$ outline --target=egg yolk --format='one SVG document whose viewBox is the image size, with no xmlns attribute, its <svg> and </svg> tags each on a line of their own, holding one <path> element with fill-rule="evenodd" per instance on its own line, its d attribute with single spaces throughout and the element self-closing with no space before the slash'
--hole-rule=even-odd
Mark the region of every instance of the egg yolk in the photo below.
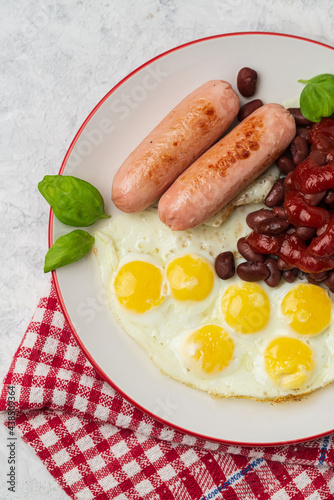
<svg viewBox="0 0 334 500">
<path fill-rule="evenodd" d="M 143 261 L 132 261 L 122 266 L 116 276 L 114 284 L 114 288 L 116 296 L 121 305 L 130 311 L 138 313 L 143 313 L 155 306 L 159 305 L 163 301 L 163 297 L 161 293 L 163 278 L 161 270 L 153 264 Z"/>
<path fill-rule="evenodd" d="M 267 295 L 260 285 L 253 283 L 244 283 L 241 285 L 233 285 L 228 288 L 225 293 L 222 300 L 222 310 L 226 321 L 228 325 L 239 333 L 247 334 L 257 332 L 265 327 L 268 322 L 270 314 L 270 303 Z"/>
<path fill-rule="evenodd" d="M 265 352 L 265 367 L 269 376 L 274 380 L 275 384 L 285 389 L 297 389 L 304 385 L 311 374 L 315 367 L 312 350 L 307 344 L 300 340 L 287 337 L 280 337 L 272 341 L 267 348 Z"/>
<path fill-rule="evenodd" d="M 329 325 L 331 314 L 331 301 L 325 290 L 318 286 L 311 284 L 302 284 L 289 291 L 283 299 L 281 308 L 283 313 L 287 318 L 290 325 L 297 333 L 304 335 L 316 335 Z"/>
<path fill-rule="evenodd" d="M 210 262 L 196 255 L 187 254 L 170 262 L 166 271 L 167 279 L 170 285 L 172 294 L 174 298 L 180 301 L 184 301 L 188 300 L 199 301 L 204 300 L 210 293 L 213 287 L 214 281 L 214 272 Z"/>
<path fill-rule="evenodd" d="M 234 343 L 232 339 L 220 326 L 214 325 L 206 325 L 190 334 L 185 341 L 184 350 L 184 355 L 186 359 L 186 363 L 189 369 L 208 375 L 215 375 L 225 369 L 231 362 L 234 350 Z"/>
</svg>

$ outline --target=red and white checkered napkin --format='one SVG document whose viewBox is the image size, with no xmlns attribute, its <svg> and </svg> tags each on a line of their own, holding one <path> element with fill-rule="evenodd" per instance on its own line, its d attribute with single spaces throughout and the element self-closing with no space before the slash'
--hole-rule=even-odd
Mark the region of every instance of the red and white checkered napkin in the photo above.
<svg viewBox="0 0 334 500">
<path fill-rule="evenodd" d="M 40 300 L 39 305 L 15 356 L 1 389 L 0 409 L 2 421 L 8 424 L 8 394 L 15 394 L 17 412 L 15 421 L 16 433 L 32 446 L 49 471 L 71 498 L 84 500 L 127 499 L 148 499 L 179 500 L 216 498 L 233 499 L 269 499 L 273 500 L 298 499 L 334 499 L 334 439 L 329 437 L 303 444 L 271 448 L 251 448 L 218 444 L 185 435 L 161 424 L 131 405 L 102 380 L 79 349 L 63 316 L 52 284 L 50 295 Z"/>
</svg>

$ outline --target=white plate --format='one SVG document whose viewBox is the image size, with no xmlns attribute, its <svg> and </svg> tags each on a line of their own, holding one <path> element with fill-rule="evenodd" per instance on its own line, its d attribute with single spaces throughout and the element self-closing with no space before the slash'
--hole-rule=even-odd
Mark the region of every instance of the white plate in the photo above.
<svg viewBox="0 0 334 500">
<path fill-rule="evenodd" d="M 158 122 L 181 100 L 191 91 L 209 79 L 225 79 L 236 88 L 236 76 L 240 68 L 247 66 L 255 68 L 259 75 L 259 84 L 256 96 L 267 102 L 283 103 L 299 95 L 302 87 L 296 80 L 330 72 L 334 65 L 334 51 L 332 47 L 292 36 L 264 33 L 240 33 L 213 37 L 189 43 L 159 56 L 137 69 L 109 92 L 94 109 L 78 132 L 65 157 L 60 173 L 77 176 L 94 184 L 104 196 L 107 214 L 115 214 L 116 210 L 110 200 L 112 177 L 124 159 Z M 203 437 L 224 442 L 253 445 L 282 444 L 310 439 L 333 432 L 334 384 L 299 401 L 273 405 L 249 400 L 213 400 L 208 394 L 192 389 L 161 374 L 140 346 L 119 328 L 108 308 L 93 254 L 81 261 L 58 270 L 54 275 L 58 295 L 65 315 L 79 344 L 93 365 L 102 376 L 131 402 L 153 416 L 178 429 Z M 50 215 L 49 243 L 70 230 Z M 88 229 L 92 232 L 99 228 L 99 223 Z"/>
</svg>

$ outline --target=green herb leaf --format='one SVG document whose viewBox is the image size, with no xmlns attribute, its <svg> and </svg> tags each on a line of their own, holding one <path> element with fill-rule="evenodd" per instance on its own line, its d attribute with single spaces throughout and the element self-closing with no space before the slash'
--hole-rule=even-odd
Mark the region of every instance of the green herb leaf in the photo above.
<svg viewBox="0 0 334 500">
<path fill-rule="evenodd" d="M 46 273 L 69 264 L 77 261 L 84 257 L 90 250 L 95 240 L 88 232 L 78 229 L 58 238 L 54 244 L 48 251 L 45 257 L 44 272 Z"/>
<path fill-rule="evenodd" d="M 300 79 L 299 82 L 307 84 L 305 88 L 302 90 L 300 98 L 300 105 L 301 111 L 304 116 L 305 117 L 313 122 L 319 122 L 322 117 L 328 117 L 334 113 L 334 75 L 330 74 L 322 74 L 312 78 L 309 80 Z"/>
<path fill-rule="evenodd" d="M 51 206 L 56 217 L 63 223 L 72 226 L 81 227 L 90 226 L 98 220 L 111 217 L 105 214 L 104 205 L 104 201 L 101 194 L 93 185 L 81 179 L 71 176 L 54 175 L 52 176 L 46 175 L 42 181 L 38 185 L 39 191 Z"/>
</svg>

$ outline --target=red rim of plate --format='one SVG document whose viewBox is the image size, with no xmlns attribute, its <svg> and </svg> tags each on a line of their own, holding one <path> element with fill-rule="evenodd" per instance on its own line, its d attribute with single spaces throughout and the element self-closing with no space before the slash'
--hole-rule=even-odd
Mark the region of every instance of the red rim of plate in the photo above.
<svg viewBox="0 0 334 500">
<path fill-rule="evenodd" d="M 55 285 L 56 292 L 62 311 L 71 329 L 77 343 L 89 361 L 95 369 L 104 379 L 109 384 L 128 401 L 143 412 L 162 423 L 180 432 L 188 434 L 200 439 L 203 439 L 230 445 L 265 447 L 276 446 L 280 446 L 298 443 L 316 439 L 323 437 L 334 432 L 334 429 L 309 437 L 286 441 L 269 443 L 251 443 L 225 440 L 200 434 L 181 427 L 162 418 L 143 407 L 120 389 L 107 375 L 100 367 L 86 348 L 77 333 L 72 323 L 68 313 L 61 293 L 56 271 L 52 271 L 53 280 Z M 66 153 L 58 174 L 62 174 L 66 166 L 69 157 L 76 143 L 87 124 L 101 106 L 109 97 L 117 89 L 126 81 L 143 68 L 173 52 L 204 41 L 226 37 L 245 35 L 257 35 L 274 36 L 291 38 L 317 44 L 330 49 L 334 51 L 334 47 L 328 45 L 324 43 L 299 36 L 281 33 L 267 32 L 237 32 L 231 33 L 215 35 L 195 40 L 175 47 L 151 59 L 134 70 L 113 87 L 99 102 L 93 109 L 87 117 L 77 132 Z M 53 227 L 54 215 L 52 209 L 50 209 L 48 237 L 48 244 L 50 249 L 53 243 Z"/>
</svg>

